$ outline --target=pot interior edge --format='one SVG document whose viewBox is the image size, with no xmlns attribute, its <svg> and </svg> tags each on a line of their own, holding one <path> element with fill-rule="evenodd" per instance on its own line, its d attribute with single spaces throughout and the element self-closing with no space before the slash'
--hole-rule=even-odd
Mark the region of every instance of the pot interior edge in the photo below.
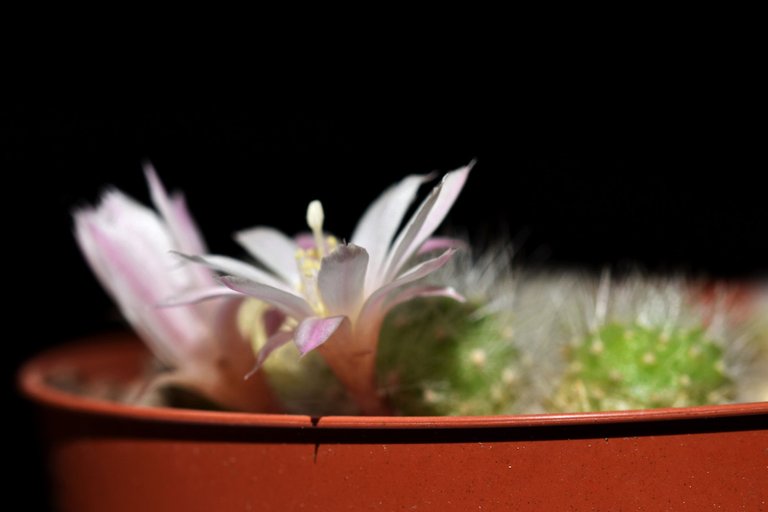
<svg viewBox="0 0 768 512">
<path fill-rule="evenodd" d="M 415 443 L 421 438 L 470 439 L 479 430 L 485 431 L 482 436 L 488 438 L 518 436 L 549 438 L 565 438 L 655 435 L 660 433 L 724 431 L 766 429 L 768 425 L 768 402 L 651 410 L 508 416 L 444 417 L 388 417 L 332 416 L 316 418 L 300 415 L 240 413 L 140 407 L 88 398 L 61 391 L 47 384 L 45 374 L 63 361 L 82 361 L 85 372 L 106 374 L 119 366 L 118 375 L 135 370 L 148 353 L 133 335 L 120 332 L 54 348 L 34 358 L 19 371 L 18 381 L 22 392 L 38 404 L 72 414 L 106 418 L 121 422 L 138 422 L 158 424 L 180 424 L 201 429 L 227 427 L 231 436 L 233 430 L 271 430 L 273 436 L 291 438 L 275 432 L 281 429 L 295 429 L 328 439 L 343 435 L 348 443 L 351 431 L 358 431 L 361 439 L 373 437 L 388 438 L 386 431 L 400 431 L 395 436 L 401 439 L 413 439 Z"/>
<path fill-rule="evenodd" d="M 661 421 L 628 421 L 619 423 L 499 426 L 491 427 L 425 427 L 331 428 L 309 428 L 298 425 L 291 426 L 270 424 L 248 425 L 224 422 L 214 423 L 184 423 L 169 421 L 149 421 L 133 418 L 82 414 L 78 411 L 49 410 L 43 413 L 50 428 L 55 428 L 57 437 L 82 437 L 86 432 L 89 439 L 141 438 L 150 440 L 199 441 L 218 443 L 315 444 L 407 444 L 525 442 L 590 439 L 639 438 L 690 435 L 724 435 L 741 432 L 766 432 L 768 425 L 768 414 L 747 416 Z"/>
</svg>

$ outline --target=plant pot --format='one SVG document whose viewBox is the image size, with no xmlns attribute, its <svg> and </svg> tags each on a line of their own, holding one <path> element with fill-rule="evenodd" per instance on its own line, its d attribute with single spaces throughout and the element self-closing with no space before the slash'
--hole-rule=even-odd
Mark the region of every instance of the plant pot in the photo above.
<svg viewBox="0 0 768 512">
<path fill-rule="evenodd" d="M 48 384 L 49 377 L 60 368 L 75 368 L 88 378 L 128 378 L 140 370 L 148 355 L 142 345 L 131 335 L 113 335 L 51 350 L 28 363 L 19 374 L 23 393 L 39 404 L 49 447 L 55 497 L 61 510 L 74 511 L 349 510 L 714 510 L 768 510 L 768 403 L 620 412 L 484 417 L 324 417 L 231 413 L 136 407 L 69 394 Z"/>
</svg>

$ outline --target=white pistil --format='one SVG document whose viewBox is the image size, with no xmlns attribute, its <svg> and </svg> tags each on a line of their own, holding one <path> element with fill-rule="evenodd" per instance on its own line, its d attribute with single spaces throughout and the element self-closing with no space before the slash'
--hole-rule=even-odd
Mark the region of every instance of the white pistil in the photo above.
<svg viewBox="0 0 768 512">
<path fill-rule="evenodd" d="M 324 211 L 321 202 L 318 200 L 313 200 L 309 205 L 307 211 L 307 223 L 312 231 L 314 237 L 317 250 L 320 258 L 324 257 L 327 254 L 323 234 Z"/>
<path fill-rule="evenodd" d="M 304 249 L 298 249 L 295 256 L 297 261 L 300 279 L 299 290 L 315 312 L 320 316 L 325 316 L 327 312 L 317 286 L 317 279 L 322 263 L 322 259 L 335 249 L 337 245 L 336 239 L 331 236 L 325 238 L 323 233 L 324 213 L 321 201 L 314 200 L 308 205 L 306 217 L 307 223 L 313 234 L 315 247 Z"/>
</svg>

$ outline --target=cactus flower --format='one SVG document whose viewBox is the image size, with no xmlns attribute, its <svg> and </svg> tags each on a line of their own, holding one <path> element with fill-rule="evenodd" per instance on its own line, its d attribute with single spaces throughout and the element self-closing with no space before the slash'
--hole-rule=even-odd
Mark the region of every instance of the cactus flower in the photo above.
<svg viewBox="0 0 768 512">
<path fill-rule="evenodd" d="M 210 270 L 197 266 L 180 266 L 169 251 L 205 252 L 205 245 L 181 195 L 168 196 L 153 168 L 147 164 L 145 171 L 156 212 L 140 204 L 118 190 L 110 190 L 105 193 L 99 206 L 82 208 L 74 212 L 75 236 L 81 250 L 100 282 L 115 301 L 126 319 L 145 341 L 157 358 L 172 371 L 160 374 L 148 388 L 156 391 L 167 385 L 175 385 L 193 389 L 220 406 L 238 410 L 263 410 L 268 408 L 269 399 L 264 382 L 259 378 L 245 383 L 241 377 L 254 363 L 248 343 L 240 337 L 233 325 L 238 301 L 220 300 L 174 308 L 160 308 L 156 305 L 168 297 L 192 290 L 209 289 L 217 284 Z"/>
<path fill-rule="evenodd" d="M 295 240 L 271 228 L 257 227 L 238 233 L 236 238 L 268 271 L 237 260 L 217 255 L 183 256 L 224 274 L 220 281 L 230 290 L 206 290 L 189 294 L 182 302 L 235 293 L 253 297 L 270 304 L 288 316 L 282 328 L 269 338 L 258 355 L 257 368 L 273 350 L 293 340 L 302 355 L 318 349 L 363 413 L 382 414 L 389 412 L 376 388 L 375 359 L 379 333 L 386 313 L 395 306 L 417 297 L 444 296 L 462 300 L 452 288 L 435 286 L 408 286 L 443 266 L 451 257 L 458 242 L 450 239 L 430 238 L 457 199 L 471 169 L 472 164 L 446 174 L 398 233 L 398 229 L 425 176 L 410 176 L 386 190 L 365 212 L 348 243 L 341 243 L 323 231 L 324 212 L 320 201 L 312 201 L 307 211 L 307 222 L 313 234 Z M 436 257 L 425 256 L 417 265 L 409 266 L 412 255 L 442 250 Z"/>
</svg>

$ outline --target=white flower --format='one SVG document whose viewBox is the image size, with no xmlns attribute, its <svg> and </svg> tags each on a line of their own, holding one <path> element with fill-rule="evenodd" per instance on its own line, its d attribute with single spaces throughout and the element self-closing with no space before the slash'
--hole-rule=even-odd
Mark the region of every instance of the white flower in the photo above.
<svg viewBox="0 0 768 512">
<path fill-rule="evenodd" d="M 157 213 L 117 190 L 106 191 L 98 208 L 80 208 L 74 212 L 75 235 L 82 252 L 101 283 L 116 302 L 124 316 L 145 341 L 158 359 L 173 370 L 155 381 L 153 389 L 162 384 L 180 384 L 195 388 L 213 401 L 232 409 L 261 410 L 267 407 L 266 389 L 260 378 L 245 384 L 241 376 L 254 362 L 248 344 L 238 335 L 233 323 L 238 301 L 217 301 L 172 308 L 158 308 L 158 304 L 169 297 L 195 290 L 208 290 L 217 285 L 209 269 L 198 266 L 181 266 L 169 252 L 173 250 L 197 253 L 206 251 L 205 245 L 181 195 L 168 196 L 152 167 L 147 164 L 145 172 Z"/>
<path fill-rule="evenodd" d="M 303 355 L 317 348 L 363 411 L 370 414 L 382 413 L 387 411 L 376 390 L 375 373 L 375 357 L 381 324 L 387 312 L 396 305 L 417 297 L 438 295 L 462 299 L 453 289 L 435 286 L 407 286 L 443 266 L 454 253 L 457 241 L 443 238 L 430 239 L 458 197 L 474 163 L 445 175 L 398 234 L 398 229 L 421 184 L 428 180 L 427 176 L 410 176 L 386 190 L 368 209 L 356 227 L 349 245 L 323 233 L 324 211 L 319 201 L 312 201 L 307 212 L 307 220 L 313 235 L 299 237 L 295 240 L 269 227 L 257 227 L 238 233 L 236 238 L 269 272 L 234 259 L 216 255 L 184 256 L 225 274 L 220 281 L 230 289 L 207 290 L 187 295 L 183 300 L 189 302 L 222 295 L 245 294 L 273 305 L 289 317 L 283 328 L 271 337 L 259 353 L 257 366 L 275 349 L 292 340 Z M 443 250 L 441 254 L 412 266 L 406 264 L 416 253 Z"/>
</svg>

